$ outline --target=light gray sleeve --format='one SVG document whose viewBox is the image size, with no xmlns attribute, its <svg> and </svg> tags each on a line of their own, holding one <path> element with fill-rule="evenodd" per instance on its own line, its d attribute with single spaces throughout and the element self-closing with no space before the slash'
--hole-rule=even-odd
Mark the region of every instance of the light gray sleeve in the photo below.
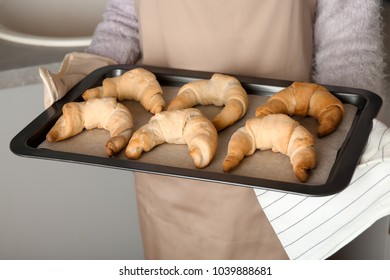
<svg viewBox="0 0 390 280">
<path fill-rule="evenodd" d="M 315 82 L 319 83 L 351 87 L 360 88 L 372 91 L 379 95 L 384 99 L 386 90 L 384 50 L 383 37 L 383 26 L 381 14 L 381 0 L 318 0 L 317 12 L 314 33 L 314 69 L 313 78 Z"/>
<path fill-rule="evenodd" d="M 95 30 L 91 44 L 86 50 L 86 52 L 95 54 L 111 58 L 122 64 L 134 64 L 139 59 L 140 55 L 138 25 L 138 21 L 133 0 L 109 0 L 103 17 L 103 21 L 99 23 Z"/>
</svg>

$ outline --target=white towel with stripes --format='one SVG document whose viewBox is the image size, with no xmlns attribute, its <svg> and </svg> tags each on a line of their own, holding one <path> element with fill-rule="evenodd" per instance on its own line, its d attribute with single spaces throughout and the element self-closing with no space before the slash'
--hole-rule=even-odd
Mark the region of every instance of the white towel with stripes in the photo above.
<svg viewBox="0 0 390 280">
<path fill-rule="evenodd" d="M 376 119 L 373 122 L 373 128 L 358 166 L 348 187 L 336 194 L 330 196 L 318 197 L 309 196 L 257 189 L 254 189 L 259 202 L 278 236 L 290 259 L 326 259 L 354 239 L 379 219 L 390 214 L 390 129 Z"/>
</svg>

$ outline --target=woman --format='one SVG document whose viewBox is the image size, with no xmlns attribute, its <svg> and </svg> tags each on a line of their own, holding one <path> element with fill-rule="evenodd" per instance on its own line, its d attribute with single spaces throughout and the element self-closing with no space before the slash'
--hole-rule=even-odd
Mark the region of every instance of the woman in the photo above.
<svg viewBox="0 0 390 280">
<path fill-rule="evenodd" d="M 46 82 L 46 105 L 62 96 L 71 85 L 68 81 L 69 72 L 77 72 L 82 76 L 98 66 L 115 63 L 125 63 L 187 69 L 300 81 L 312 81 L 320 83 L 365 88 L 383 95 L 384 91 L 383 56 L 379 15 L 380 1 L 338 1 L 312 0 L 280 1 L 266 0 L 260 1 L 218 0 L 214 1 L 152 0 L 146 1 L 110 0 L 103 21 L 98 25 L 91 45 L 84 54 L 70 54 L 64 61 L 64 66 L 57 75 L 40 70 L 44 81 L 52 79 L 53 84 Z M 285 259 L 297 256 L 290 252 L 286 253 L 285 242 L 281 243 L 260 205 L 273 199 L 266 198 L 252 189 L 164 176 L 136 173 L 137 198 L 146 259 Z M 75 70 L 71 67 L 75 62 L 85 66 Z M 57 91 L 63 84 L 62 92 Z"/>
</svg>

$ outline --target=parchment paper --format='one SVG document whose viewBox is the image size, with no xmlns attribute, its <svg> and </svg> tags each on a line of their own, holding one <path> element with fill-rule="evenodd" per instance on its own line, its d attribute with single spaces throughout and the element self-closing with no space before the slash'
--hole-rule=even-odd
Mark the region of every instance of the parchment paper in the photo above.
<svg viewBox="0 0 390 280">
<path fill-rule="evenodd" d="M 316 136 L 316 130 L 318 123 L 311 117 L 303 118 L 293 117 L 310 131 L 316 137 L 317 167 L 311 171 L 307 184 L 320 185 L 326 183 L 338 151 L 346 138 L 351 126 L 357 110 L 355 106 L 345 103 L 345 113 L 342 122 L 335 132 L 321 139 Z M 261 178 L 284 182 L 301 183 L 294 175 L 288 156 L 270 151 L 261 151 L 257 150 L 254 155 L 244 158 L 238 167 L 229 173 L 250 177 Z M 105 144 L 109 137 L 108 131 L 101 129 L 94 129 L 89 131 L 85 131 L 73 137 L 57 143 L 49 143 L 45 141 L 38 147 L 59 151 L 76 153 L 101 157 L 105 157 Z M 188 149 L 186 145 L 166 144 L 158 146 L 148 152 L 143 153 L 138 161 L 148 163 L 184 168 L 195 169 L 192 159 L 188 154 Z M 222 163 L 227 151 L 227 146 L 231 136 L 237 129 L 245 125 L 246 119 L 254 117 L 256 108 L 267 101 L 269 97 L 249 94 L 249 110 L 244 117 L 232 126 L 219 133 L 219 146 L 215 157 L 209 166 L 203 169 L 197 169 L 200 173 L 204 170 L 220 173 L 229 174 L 222 171 Z M 122 102 L 129 108 L 134 120 L 134 131 L 147 122 L 152 115 L 145 110 L 140 104 L 134 101 Z M 209 106 L 197 106 L 207 118 L 212 119 L 222 108 L 211 105 Z M 163 87 L 166 104 L 170 102 L 177 93 L 178 87 Z M 131 160 L 126 157 L 123 151 L 114 158 L 126 161 Z"/>
</svg>

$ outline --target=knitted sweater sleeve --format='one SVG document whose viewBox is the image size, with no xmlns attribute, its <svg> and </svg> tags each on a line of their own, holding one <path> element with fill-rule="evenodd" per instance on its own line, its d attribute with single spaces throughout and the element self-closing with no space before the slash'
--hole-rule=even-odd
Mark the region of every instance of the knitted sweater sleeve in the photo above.
<svg viewBox="0 0 390 280">
<path fill-rule="evenodd" d="M 90 45 L 86 50 L 86 52 L 95 54 L 113 59 L 122 64 L 133 64 L 140 58 L 140 51 L 138 35 L 138 21 L 133 0 L 109 0 L 107 3 L 106 9 L 103 15 L 103 20 L 97 26 Z"/>
<path fill-rule="evenodd" d="M 381 0 L 318 0 L 317 5 L 317 11 L 314 29 L 314 68 L 313 77 L 314 81 L 319 83 L 360 88 L 372 91 L 380 95 L 384 100 L 385 94 L 385 69 L 381 11 Z"/>
</svg>

